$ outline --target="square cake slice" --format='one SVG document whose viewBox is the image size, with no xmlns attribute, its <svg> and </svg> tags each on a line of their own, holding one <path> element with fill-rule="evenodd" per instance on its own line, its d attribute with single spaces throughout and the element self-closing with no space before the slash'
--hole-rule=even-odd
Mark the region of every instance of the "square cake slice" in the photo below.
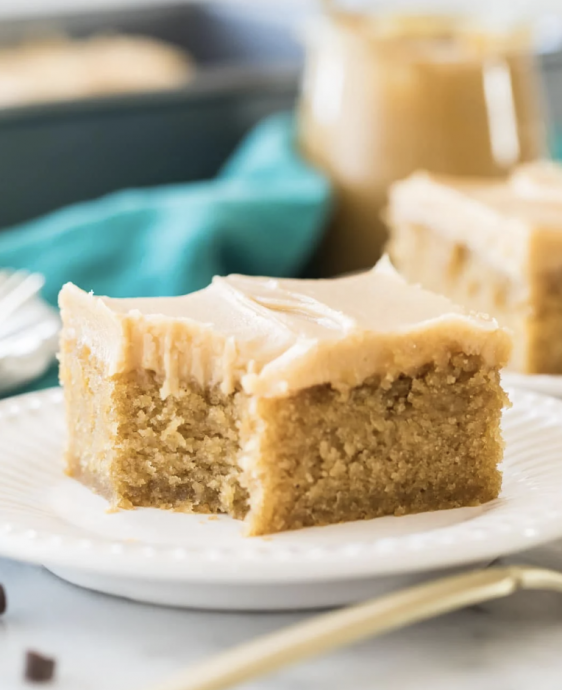
<svg viewBox="0 0 562 690">
<path fill-rule="evenodd" d="M 418 173 L 395 185 L 391 190 L 388 217 L 391 233 L 389 253 L 395 266 L 408 280 L 445 295 L 470 309 L 490 314 L 514 333 L 514 348 L 510 368 L 526 373 L 562 374 L 562 167 L 553 163 L 539 162 L 522 166 L 506 181 L 450 179 Z"/>
<path fill-rule="evenodd" d="M 199 512 L 226 513 L 246 521 L 246 534 L 259 535 L 308 526 L 480 504 L 497 497 L 502 482 L 498 464 L 502 457 L 500 418 L 506 398 L 500 385 L 499 370 L 510 354 L 510 338 L 492 319 L 469 314 L 443 297 L 408 285 L 384 259 L 370 273 L 333 280 L 282 280 L 234 275 L 215 279 L 208 288 L 180 298 L 114 299 L 89 295 L 69 283 L 59 295 L 62 312 L 61 379 L 65 393 L 68 427 L 67 472 L 109 499 L 115 507 L 149 506 Z"/>
</svg>

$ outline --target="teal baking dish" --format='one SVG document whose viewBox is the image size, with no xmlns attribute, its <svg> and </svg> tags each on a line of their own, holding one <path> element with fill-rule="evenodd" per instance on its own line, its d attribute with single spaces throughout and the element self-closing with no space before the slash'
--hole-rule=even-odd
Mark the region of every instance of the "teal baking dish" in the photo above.
<svg viewBox="0 0 562 690">
<path fill-rule="evenodd" d="M 34 105 L 0 110 L 0 228 L 16 224 L 74 202 L 95 198 L 119 189 L 158 185 L 212 177 L 246 131 L 267 114 L 293 107 L 302 55 L 288 22 L 260 3 L 238 5 L 222 2 L 202 2 L 163 7 L 148 7 L 92 14 L 5 22 L 0 27 L 0 44 L 55 31 L 78 37 L 107 31 L 150 36 L 184 47 L 193 57 L 199 69 L 195 80 L 181 89 Z"/>
</svg>

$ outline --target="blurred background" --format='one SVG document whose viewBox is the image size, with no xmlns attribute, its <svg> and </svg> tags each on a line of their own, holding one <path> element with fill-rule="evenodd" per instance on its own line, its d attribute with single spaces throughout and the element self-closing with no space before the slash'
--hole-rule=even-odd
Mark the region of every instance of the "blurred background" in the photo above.
<svg viewBox="0 0 562 690">
<path fill-rule="evenodd" d="M 96 293 L 117 296 L 180 294 L 206 286 L 213 274 L 230 272 L 322 278 L 370 267 L 385 249 L 384 209 L 388 185 L 418 169 L 463 176 L 502 177 L 523 161 L 560 156 L 562 146 L 562 2 L 453 0 L 402 1 L 318 0 L 3 0 L 0 7 L 0 263 L 11 294 L 15 285 L 27 306 L 32 299 L 18 287 L 30 275 L 42 275 L 44 300 L 54 308 L 60 286 L 68 280 Z M 1 339 L 24 328 L 5 325 L 18 300 L 2 312 L 2 278 L 0 274 L 0 382 L 14 372 L 23 345 Z"/>
<path fill-rule="evenodd" d="M 381 196 L 387 181 L 421 167 L 459 174 L 499 174 L 517 162 L 540 154 L 539 119 L 550 119 L 549 153 L 558 154 L 556 129 L 562 125 L 562 2 L 440 0 L 431 2 L 313 2 L 309 0 L 208 0 L 173 2 L 151 0 L 3 0 L 0 8 L 0 115 L 0 189 L 7 190 L 0 206 L 0 228 L 19 223 L 78 200 L 93 199 L 110 191 L 208 178 L 215 174 L 244 134 L 265 115 L 292 108 L 299 92 L 305 52 L 308 56 L 301 118 L 302 148 L 311 161 L 335 175 L 343 186 L 353 186 L 367 164 L 346 159 L 369 156 L 372 170 L 367 190 L 349 190 L 360 207 L 359 195 Z M 409 15 L 462 16 L 467 24 L 479 22 L 480 44 L 470 46 L 458 26 L 389 26 L 389 12 L 402 20 Z M 382 17 L 400 44 L 394 55 L 368 55 L 366 45 L 381 40 L 367 25 Z M 351 270 L 377 257 L 379 239 L 363 260 L 328 258 L 324 271 Z M 358 28 L 333 18 L 340 11 L 370 13 L 359 15 Z M 484 148 L 512 147 L 498 155 L 503 161 L 485 161 Z M 537 58 L 542 83 L 530 71 L 527 50 Z M 425 53 L 412 45 L 424 34 Z M 527 45 L 520 34 L 525 26 L 532 34 Z M 379 159 L 395 157 L 395 170 L 382 170 L 392 164 Z M 508 142 L 513 126 L 520 141 Z M 466 43 L 454 53 L 453 40 Z M 337 99 L 346 101 L 335 116 Z M 347 71 L 346 94 L 341 85 Z M 360 242 L 356 253 L 365 254 Z"/>
<path fill-rule="evenodd" d="M 345 160 L 352 157 L 396 158 L 395 170 L 382 170 L 391 163 L 372 160 L 369 165 L 380 169 L 366 190 L 352 189 L 358 207 L 367 202 L 358 196 L 381 196 L 388 178 L 400 177 L 419 166 L 457 173 L 500 173 L 521 159 L 533 157 L 541 147 L 538 119 L 550 117 L 549 152 L 557 154 L 556 128 L 562 126 L 562 3 L 552 2 L 467 2 L 460 0 L 425 2 L 313 2 L 309 0 L 222 0 L 171 3 L 159 0 L 3 0 L 0 11 L 0 123 L 0 189 L 9 190 L 0 206 L 0 229 L 79 200 L 91 199 L 118 189 L 149 186 L 207 178 L 214 175 L 246 131 L 268 113 L 291 109 L 299 91 L 306 47 L 308 54 L 303 110 L 310 106 L 302 119 L 303 147 L 310 160 L 333 173 L 346 188 L 364 173 L 361 162 Z M 459 27 L 393 28 L 395 37 L 402 31 L 402 43 L 394 56 L 369 56 L 364 49 L 368 41 L 381 40 L 337 21 L 314 24 L 314 17 L 327 13 L 362 11 L 374 16 L 430 14 L 449 17 L 458 12 L 471 22 L 480 22 L 489 46 L 465 46 L 455 55 L 438 54 L 445 30 L 459 39 Z M 351 270 L 377 257 L 379 238 L 363 260 L 326 257 L 324 271 Z M 509 132 L 515 125 L 520 139 L 498 164 L 483 161 L 484 148 L 510 146 Z M 538 59 L 547 102 L 543 113 L 538 113 L 541 83 L 529 71 L 527 49 Z M 434 55 L 415 53 L 408 32 L 423 32 Z M 525 25 L 533 33 L 528 47 L 519 33 Z M 457 141 L 456 163 L 444 159 L 455 157 L 446 139 Z M 443 95 L 430 114 L 431 92 Z M 344 100 L 343 112 L 334 118 L 334 102 Z M 348 72 L 347 94 L 343 95 L 342 72 Z M 489 68 L 490 55 L 505 63 Z M 442 132 L 431 134 L 431 117 Z M 370 20 L 363 14 L 358 23 L 365 29 Z M 325 149 L 339 160 L 326 161 Z M 478 128 L 487 142 L 476 142 Z M 365 255 L 361 241 L 355 253 Z M 432 149 L 431 160 L 421 146 Z M 469 141 L 482 151 L 473 153 Z M 411 111 L 409 119 L 398 112 Z"/>
<path fill-rule="evenodd" d="M 0 188 L 11 190 L 0 209 L 0 228 L 17 223 L 77 200 L 90 199 L 117 189 L 200 179 L 214 174 L 247 130 L 267 114 L 291 107 L 296 94 L 301 53 L 292 31 L 291 3 L 278 3 L 275 11 L 264 2 L 110 2 L 106 0 L 63 2 L 1 2 L 0 45 L 13 47 L 12 53 L 0 61 Z M 87 40 L 94 36 L 99 41 L 88 57 L 67 39 Z M 137 73 L 136 61 L 145 59 L 145 66 Z M 137 44 L 125 45 L 125 37 L 133 37 Z"/>
</svg>

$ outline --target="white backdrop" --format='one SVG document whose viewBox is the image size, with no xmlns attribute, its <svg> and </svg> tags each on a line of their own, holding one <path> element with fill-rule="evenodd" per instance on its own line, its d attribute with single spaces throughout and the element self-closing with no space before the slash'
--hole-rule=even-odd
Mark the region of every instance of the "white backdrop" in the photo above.
<svg viewBox="0 0 562 690">
<path fill-rule="evenodd" d="M 190 0 L 0 0 L 0 17 L 33 15 L 38 14 L 48 14 L 58 11 L 71 12 L 86 11 L 98 9 L 154 5 L 163 4 L 167 5 L 179 2 L 190 2 Z M 283 8 L 290 8 L 297 12 L 317 4 L 312 0 L 282 0 Z M 259 4 L 265 7 L 271 0 L 226 0 L 232 3 L 244 4 L 248 3 Z M 275 0 L 280 4 L 279 0 Z"/>
<path fill-rule="evenodd" d="M 473 11 L 491 12 L 504 14 L 558 11 L 562 14 L 562 0 L 370 0 L 370 5 L 385 5 L 397 9 L 403 7 L 430 7 L 448 10 L 468 8 Z M 58 10 L 69 11 L 87 11 L 92 9 L 124 6 L 170 4 L 170 0 L 0 0 L 0 16 L 11 16 L 35 14 L 47 14 Z M 253 2 L 265 6 L 270 3 L 283 5 L 283 9 L 292 9 L 297 12 L 319 3 L 314 0 L 285 0 L 281 3 L 276 0 L 227 0 L 231 2 L 238 2 L 242 3 Z M 365 0 L 342 0 L 354 4 L 365 4 Z M 191 0 L 178 0 L 186 3 Z"/>
</svg>

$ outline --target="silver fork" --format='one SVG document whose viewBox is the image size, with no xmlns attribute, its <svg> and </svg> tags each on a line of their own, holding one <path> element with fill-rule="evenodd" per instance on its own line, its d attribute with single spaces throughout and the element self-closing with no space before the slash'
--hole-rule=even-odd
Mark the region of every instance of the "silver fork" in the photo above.
<svg viewBox="0 0 562 690">
<path fill-rule="evenodd" d="M 13 270 L 0 270 L 0 324 L 5 321 L 32 298 L 37 295 L 43 286 L 45 281 L 43 276 L 37 273 L 33 273 L 23 270 L 11 271 Z"/>
</svg>

